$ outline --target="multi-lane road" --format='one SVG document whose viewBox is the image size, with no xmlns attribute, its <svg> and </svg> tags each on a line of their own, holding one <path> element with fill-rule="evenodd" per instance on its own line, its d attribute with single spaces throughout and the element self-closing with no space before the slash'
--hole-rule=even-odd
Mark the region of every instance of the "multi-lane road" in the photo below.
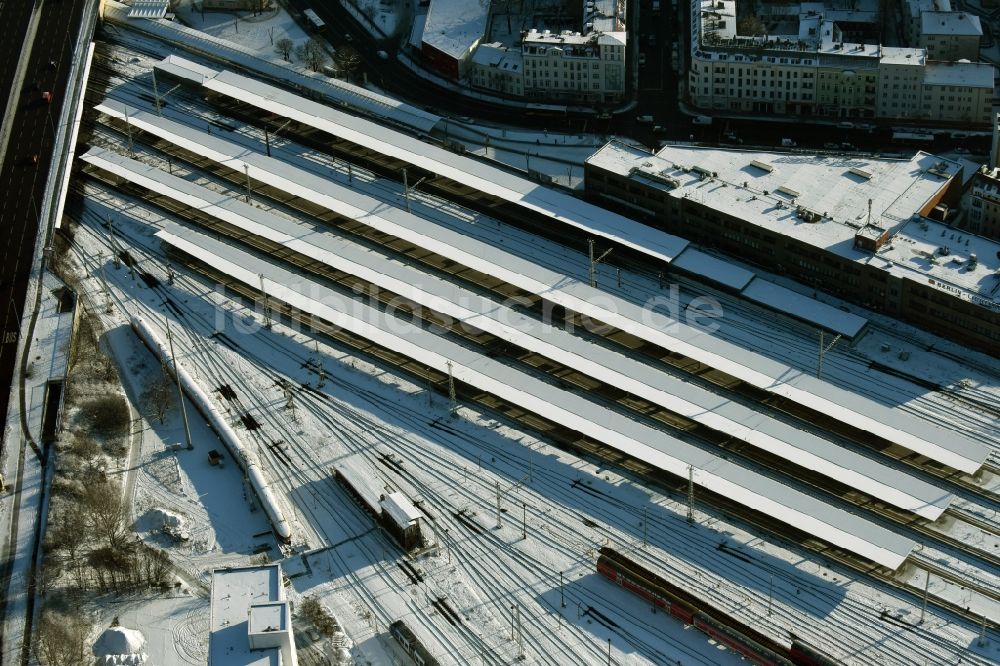
<svg viewBox="0 0 1000 666">
<path fill-rule="evenodd" d="M 18 333 L 25 300 L 34 248 L 39 228 L 39 218 L 59 115 L 64 101 L 77 30 L 85 0 L 0 0 L 0 22 L 5 37 L 0 41 L 0 62 L 4 63 L 0 76 L 0 90 L 11 91 L 12 102 L 4 119 L 7 124 L 9 137 L 0 167 L 0 234 L 2 238 L 2 255 L 0 259 L 0 306 L 3 312 L 3 325 L 0 331 L 0 414 L 6 420 L 8 390 L 14 377 Z M 32 15 L 37 12 L 37 30 L 28 31 Z M 51 103 L 42 100 L 44 92 L 51 92 Z M 24 77 L 19 81 L 17 76 L 19 69 Z"/>
<path fill-rule="evenodd" d="M 26 303 L 32 263 L 38 234 L 45 231 L 39 219 L 53 152 L 58 120 L 63 106 L 83 8 L 89 0 L 0 0 L 0 20 L 4 38 L 0 42 L 0 91 L 9 92 L 0 101 L 7 108 L 3 120 L 5 139 L 0 145 L 0 205 L 0 232 L 3 250 L 0 259 L 0 306 L 4 312 L 0 341 L 0 413 L 5 423 L 10 406 L 7 401 L 16 371 L 18 343 L 22 314 L 35 303 Z M 5 429 L 1 446 L 8 492 L 3 495 L 0 509 L 3 519 L 0 534 L 0 664 L 28 663 L 34 596 L 34 564 L 38 555 L 44 463 L 18 434 L 19 428 Z"/>
</svg>

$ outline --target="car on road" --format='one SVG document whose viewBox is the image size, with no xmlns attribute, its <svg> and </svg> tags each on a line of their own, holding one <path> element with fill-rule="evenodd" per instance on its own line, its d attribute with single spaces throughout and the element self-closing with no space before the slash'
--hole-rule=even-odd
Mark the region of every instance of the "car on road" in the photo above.
<svg viewBox="0 0 1000 666">
<path fill-rule="evenodd" d="M 714 119 L 710 116 L 700 115 L 695 117 L 691 122 L 695 125 L 711 125 Z"/>
<path fill-rule="evenodd" d="M 641 115 L 636 117 L 636 122 L 647 124 L 652 123 L 654 119 L 652 115 Z"/>
<path fill-rule="evenodd" d="M 640 66 L 641 66 L 645 65 L 646 59 L 645 55 L 644 53 L 640 53 L 638 58 L 638 62 Z"/>
<path fill-rule="evenodd" d="M 51 91 L 45 91 L 41 93 L 41 102 L 45 104 L 51 104 L 53 97 Z"/>
</svg>

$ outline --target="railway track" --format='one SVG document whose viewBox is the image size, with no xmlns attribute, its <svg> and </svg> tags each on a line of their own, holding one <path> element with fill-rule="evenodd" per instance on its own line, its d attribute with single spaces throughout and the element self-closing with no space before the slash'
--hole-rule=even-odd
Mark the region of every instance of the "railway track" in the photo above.
<svg viewBox="0 0 1000 666">
<path fill-rule="evenodd" d="M 924 538 L 937 543 L 945 548 L 957 550 L 977 560 L 982 561 L 991 566 L 1000 564 L 1000 559 L 992 553 L 979 550 L 970 547 L 961 540 L 949 536 L 938 531 L 928 529 L 912 520 L 909 516 L 905 516 L 870 503 L 863 498 L 852 502 L 853 505 L 876 513 L 881 518 L 907 530 L 914 530 L 920 533 Z M 751 465 L 758 464 L 756 455 L 747 458 L 746 454 L 738 452 L 734 454 L 746 460 L 751 461 Z M 813 486 L 825 492 L 830 490 L 817 481 L 812 483 Z M 633 415 L 637 418 L 642 419 L 644 415 L 640 413 Z M 307 269 L 310 267 L 301 265 L 298 267 Z M 986 589 L 983 585 L 978 589 Z M 996 596 L 995 592 L 989 596 Z"/>
<path fill-rule="evenodd" d="M 857 568 L 858 566 L 856 562 L 854 566 Z"/>
</svg>

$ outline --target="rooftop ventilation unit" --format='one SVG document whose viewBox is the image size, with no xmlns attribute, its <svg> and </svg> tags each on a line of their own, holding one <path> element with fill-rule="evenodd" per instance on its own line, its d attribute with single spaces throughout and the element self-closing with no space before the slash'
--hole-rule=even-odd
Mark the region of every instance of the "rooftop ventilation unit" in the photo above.
<svg viewBox="0 0 1000 666">
<path fill-rule="evenodd" d="M 764 171 L 770 173 L 774 171 L 774 167 L 771 165 L 765 162 L 757 160 L 752 160 L 749 165 L 755 167 Z"/>
<path fill-rule="evenodd" d="M 792 198 L 797 198 L 801 195 L 799 192 L 786 186 L 779 186 L 775 191 L 786 195 Z"/>
<path fill-rule="evenodd" d="M 852 167 L 847 170 L 851 173 L 867 180 L 871 180 L 873 173 L 856 167 Z"/>
</svg>

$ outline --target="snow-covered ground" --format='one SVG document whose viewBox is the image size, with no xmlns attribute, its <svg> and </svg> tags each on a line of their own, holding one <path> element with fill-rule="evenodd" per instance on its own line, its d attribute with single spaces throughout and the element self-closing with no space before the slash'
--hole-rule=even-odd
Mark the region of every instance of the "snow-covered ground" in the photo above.
<svg viewBox="0 0 1000 666">
<path fill-rule="evenodd" d="M 181 0 L 176 6 L 175 13 L 178 20 L 185 25 L 220 39 L 236 42 L 245 47 L 258 51 L 265 57 L 281 57 L 275 50 L 275 45 L 281 38 L 288 38 L 296 45 L 300 45 L 309 40 L 310 36 L 296 23 L 280 3 L 275 3 L 274 8 L 256 16 L 248 12 L 199 11 L 201 3 L 194 0 Z"/>
<path fill-rule="evenodd" d="M 135 525 L 144 539 L 168 550 L 181 575 L 181 590 L 128 600 L 125 606 L 107 606 L 107 614 L 144 631 L 157 664 L 204 663 L 207 603 L 202 597 L 211 567 L 249 563 L 260 546 L 290 574 L 292 600 L 315 595 L 331 608 L 353 642 L 356 663 L 390 663 L 404 659 L 386 632 L 388 622 L 403 617 L 443 663 L 478 663 L 484 654 L 514 662 L 521 648 L 511 633 L 512 613 L 521 615 L 526 656 L 531 663 L 606 663 L 609 639 L 615 664 L 736 664 L 737 658 L 595 574 L 595 549 L 611 544 L 761 630 L 783 638 L 790 629 L 851 664 L 996 663 L 1000 652 L 993 642 L 979 648 L 976 628 L 932 607 L 921 625 L 919 601 L 749 532 L 698 506 L 694 525 L 688 525 L 683 493 L 654 492 L 633 479 L 560 450 L 466 405 L 452 418 L 448 401 L 364 356 L 280 324 L 263 329 L 263 318 L 212 286 L 181 271 L 171 285 L 161 250 L 151 234 L 164 222 L 162 211 L 95 186 L 90 188 L 74 257 L 91 295 L 100 294 L 98 254 L 109 242 L 100 222 L 111 213 L 122 236 L 159 287 L 106 264 L 115 309 L 102 319 L 134 404 L 160 368 L 127 327 L 128 315 L 140 313 L 159 328 L 169 318 L 182 365 L 192 373 L 268 465 L 268 477 L 295 519 L 293 550 L 279 549 L 260 510 L 252 511 L 240 471 L 228 455 L 221 469 L 208 464 L 207 450 L 224 448 L 189 404 L 194 451 L 167 449 L 185 438 L 176 407 L 162 424 L 147 413 L 132 462 L 119 470 L 134 501 Z M 853 349 L 838 347 L 826 357 L 824 376 L 847 386 L 862 386 L 916 413 L 944 417 L 998 445 L 995 418 L 869 369 L 865 360 L 884 357 L 883 343 L 893 348 L 885 362 L 918 374 L 926 370 L 961 397 L 998 396 L 996 368 L 929 351 L 925 335 L 884 320 Z M 402 554 L 331 478 L 330 467 L 347 454 L 365 457 L 387 483 L 423 502 L 437 547 L 411 562 L 424 580 L 415 583 L 397 566 Z M 450 135 L 477 150 L 578 184 L 580 162 L 604 137 L 525 133 L 455 122 Z M 816 347 L 798 324 L 764 320 L 745 302 L 718 294 L 728 311 L 721 334 L 748 346 L 811 368 Z M 512 229 L 452 219 L 442 203 L 417 191 L 413 208 L 582 278 L 586 264 L 580 256 Z M 221 15 L 213 29 L 274 58 L 270 29 L 291 22 L 279 15 L 256 22 Z M 332 160 L 279 138 L 274 154 L 340 181 L 349 177 Z M 638 300 L 657 292 L 656 282 L 624 270 L 621 288 L 602 270 L 601 285 Z M 191 538 L 178 544 L 152 528 L 151 512 L 160 508 L 183 517 Z M 354 170 L 353 183 L 399 206 L 399 185 Z M 181 119 L 208 113 L 178 93 L 164 112 Z M 977 603 L 954 585 L 933 576 L 930 592 Z M 432 604 L 444 597 L 464 620 L 452 627 Z M 229 137 L 260 151 L 262 138 L 247 127 Z M 400 474 L 380 462 L 386 450 L 405 461 Z M 119 67 L 143 74 L 151 62 L 140 57 Z M 241 426 L 240 414 L 253 415 L 262 426 L 251 432 Z M 125 87 L 114 91 L 136 105 L 150 106 Z M 902 573 L 920 586 L 924 573 L 912 566 Z M 217 389 L 228 383 L 238 398 L 225 401 Z M 686 282 L 692 298 L 707 288 Z M 904 362 L 896 351 L 905 348 L 915 352 Z"/>
<path fill-rule="evenodd" d="M 312 573 L 292 579 L 298 594 L 317 594 L 332 608 L 356 644 L 357 655 L 381 664 L 381 651 L 395 648 L 379 638 L 391 618 L 406 617 L 429 644 L 440 644 L 455 663 L 474 663 L 476 645 L 513 657 L 518 648 L 509 639 L 509 604 L 519 605 L 528 629 L 528 654 L 538 663 L 602 663 L 609 636 L 619 663 L 654 663 L 682 648 L 688 655 L 683 663 L 727 663 L 705 640 L 600 579 L 593 571 L 593 550 L 604 542 L 657 562 L 678 579 L 704 581 L 705 594 L 765 627 L 772 621 L 793 622 L 830 635 L 822 644 L 836 650 L 836 631 L 873 632 L 870 644 L 887 654 L 909 650 L 905 640 L 886 637 L 875 619 L 884 608 L 893 616 L 913 619 L 919 608 L 887 594 L 699 512 L 695 528 L 685 526 L 683 498 L 655 494 L 615 472 L 596 467 L 463 407 L 458 418 L 448 418 L 448 401 L 357 357 L 279 325 L 247 335 L 247 311 L 196 281 L 179 277 L 167 294 L 185 313 L 174 330 L 191 340 L 180 362 L 196 369 L 208 392 L 222 380 L 237 388 L 242 404 L 267 426 L 266 439 L 283 438 L 298 479 L 288 478 L 276 455 L 268 456 L 302 526 L 318 540 L 298 546 L 324 551 L 304 556 Z M 386 475 L 385 479 L 412 496 L 422 497 L 435 520 L 434 538 L 443 548 L 415 562 L 426 581 L 414 586 L 391 563 L 398 552 L 330 480 L 329 465 L 346 453 L 360 454 L 376 461 L 379 446 L 387 446 L 405 461 L 406 475 Z M 163 294 L 153 293 L 121 269 L 110 276 L 119 307 L 148 314 L 162 309 Z M 974 630 L 961 628 L 932 610 L 919 633 L 974 643 Z M 471 627 L 464 643 L 428 606 L 444 595 Z M 157 214 L 134 207 L 126 218 L 130 240 L 154 248 L 148 237 Z M 299 391 L 292 414 L 274 380 L 275 373 L 310 386 L 329 398 Z M 239 524 L 213 512 L 242 498 L 239 478 L 213 486 L 214 493 L 233 496 L 206 513 L 214 530 L 221 520 Z M 218 475 L 202 455 L 209 444 L 198 437 L 202 450 L 177 452 L 179 461 Z M 152 485 L 164 505 L 172 482 L 167 471 Z M 80 248 L 95 250 L 103 241 L 99 230 L 90 227 Z M 495 483 L 502 483 L 502 528 L 495 531 Z M 775 576 L 773 620 L 768 620 L 766 579 Z M 321 361 L 329 378 L 323 388 L 306 360 Z M 451 516 L 462 509 L 482 530 L 476 533 Z M 564 571 L 566 609 L 558 601 L 558 571 Z M 210 335 L 223 329 L 238 346 L 235 350 Z M 520 505 L 526 504 L 528 540 L 521 539 Z M 165 281 L 160 264 L 151 258 L 140 263 Z M 605 616 L 629 632 L 627 637 L 599 623 Z M 181 511 L 190 511 L 186 492 L 176 498 Z M 141 496 L 150 480 L 140 475 L 136 490 Z M 852 627 L 859 617 L 868 617 L 872 627 Z M 648 546 L 642 548 L 644 516 Z M 219 548 L 220 562 L 231 562 Z M 98 205 L 94 219 L 106 211 Z"/>
</svg>

